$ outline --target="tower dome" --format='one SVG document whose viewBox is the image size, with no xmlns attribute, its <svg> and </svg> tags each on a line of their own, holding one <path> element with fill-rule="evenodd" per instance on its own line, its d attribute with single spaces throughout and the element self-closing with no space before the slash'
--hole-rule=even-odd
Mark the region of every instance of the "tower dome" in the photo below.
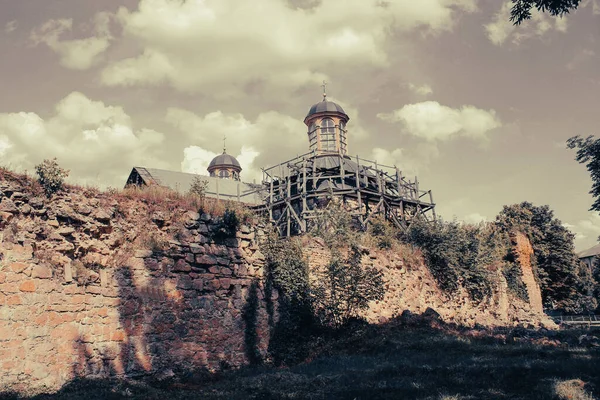
<svg viewBox="0 0 600 400">
<path fill-rule="evenodd" d="M 347 134 L 346 125 L 349 120 L 348 116 L 340 105 L 332 101 L 327 100 L 327 96 L 325 92 L 325 81 L 323 85 L 324 91 L 323 96 L 323 100 L 313 105 L 306 116 L 304 122 L 308 128 L 309 144 L 310 150 L 320 154 L 334 154 L 347 155 Z"/>
<path fill-rule="evenodd" d="M 240 173 L 242 169 L 239 163 L 236 158 L 231 155 L 227 154 L 224 149 L 223 153 L 215 157 L 210 163 L 207 169 L 210 175 L 210 176 L 217 177 L 225 179 L 229 179 L 240 180 Z"/>
</svg>

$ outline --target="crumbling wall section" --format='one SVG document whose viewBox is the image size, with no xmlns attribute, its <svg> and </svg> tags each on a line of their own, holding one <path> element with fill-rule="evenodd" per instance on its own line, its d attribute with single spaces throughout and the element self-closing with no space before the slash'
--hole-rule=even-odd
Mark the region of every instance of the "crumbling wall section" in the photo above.
<svg viewBox="0 0 600 400">
<path fill-rule="evenodd" d="M 168 375 L 174 372 L 205 370 L 214 371 L 226 366 L 239 366 L 266 352 L 269 334 L 266 302 L 276 300 L 264 298 L 263 279 L 264 258 L 258 249 L 257 240 L 264 234 L 260 226 L 242 226 L 234 236 L 216 240 L 212 232 L 219 228 L 217 221 L 208 215 L 186 212 L 160 213 L 137 201 L 125 204 L 75 193 L 48 200 L 27 195 L 17 186 L 0 181 L 0 342 L 0 390 L 31 391 L 50 391 L 77 377 L 134 376 L 144 374 Z"/>
</svg>

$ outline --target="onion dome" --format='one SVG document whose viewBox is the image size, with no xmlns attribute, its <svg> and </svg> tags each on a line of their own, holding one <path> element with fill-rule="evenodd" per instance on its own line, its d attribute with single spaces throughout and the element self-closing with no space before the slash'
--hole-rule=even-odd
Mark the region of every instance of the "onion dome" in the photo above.
<svg viewBox="0 0 600 400">
<path fill-rule="evenodd" d="M 211 161 L 208 168 L 210 173 L 210 169 L 220 167 L 232 167 L 241 169 L 240 165 L 236 158 L 224 152 L 224 153 L 217 156 Z"/>
</svg>

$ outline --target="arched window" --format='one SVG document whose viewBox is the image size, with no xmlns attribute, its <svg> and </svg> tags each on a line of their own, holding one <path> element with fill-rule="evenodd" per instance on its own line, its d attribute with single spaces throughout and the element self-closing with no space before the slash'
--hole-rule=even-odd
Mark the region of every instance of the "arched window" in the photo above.
<svg viewBox="0 0 600 400">
<path fill-rule="evenodd" d="M 309 146 L 310 150 L 315 150 L 317 147 L 317 127 L 315 123 L 312 123 L 309 128 Z"/>
<path fill-rule="evenodd" d="M 346 154 L 347 148 L 347 142 L 346 137 L 347 139 L 347 133 L 345 123 L 344 121 L 340 121 L 339 129 L 340 131 L 340 144 L 341 152 L 342 154 Z"/>
<path fill-rule="evenodd" d="M 321 122 L 321 135 L 320 139 L 321 143 L 321 151 L 328 151 L 333 152 L 337 151 L 336 143 L 335 138 L 335 125 L 333 120 L 329 118 L 324 118 Z"/>
<path fill-rule="evenodd" d="M 228 170 L 223 170 L 219 171 L 219 177 L 224 179 L 228 179 L 230 178 L 230 174 Z"/>
</svg>

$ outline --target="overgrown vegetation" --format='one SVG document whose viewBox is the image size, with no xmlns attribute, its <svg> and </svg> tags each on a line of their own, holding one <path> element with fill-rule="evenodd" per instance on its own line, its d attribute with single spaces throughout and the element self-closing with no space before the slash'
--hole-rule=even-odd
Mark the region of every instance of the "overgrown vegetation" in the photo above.
<svg viewBox="0 0 600 400">
<path fill-rule="evenodd" d="M 476 225 L 461 224 L 457 222 L 444 222 L 430 223 L 418 220 L 412 223 L 406 235 L 407 241 L 423 250 L 427 265 L 438 283 L 441 289 L 450 292 L 457 292 L 460 287 L 464 287 L 473 301 L 481 301 L 492 293 L 492 275 L 488 267 L 501 263 L 506 250 L 506 245 L 491 225 L 484 224 Z"/>
<path fill-rule="evenodd" d="M 311 289 L 312 300 L 320 323 L 328 326 L 339 327 L 343 325 L 353 318 L 360 318 L 360 311 L 366 309 L 371 301 L 382 300 L 385 294 L 383 276 L 382 271 L 370 266 L 363 266 L 361 262 L 362 254 L 357 247 L 353 246 L 347 259 L 343 259 L 338 255 L 334 256 L 324 270 L 317 274 L 315 284 Z"/>
<path fill-rule="evenodd" d="M 579 261 L 574 248 L 574 236 L 554 215 L 547 205 L 543 206 L 535 206 L 527 201 L 519 204 L 504 207 L 496 219 L 497 226 L 504 232 L 511 234 L 517 231 L 524 233 L 529 239 L 532 245 L 534 254 L 532 258 L 532 263 L 534 274 L 540 285 L 544 306 L 548 308 L 562 310 L 566 312 L 575 313 L 594 309 L 596 304 L 589 294 L 590 290 L 589 286 L 591 282 L 584 276 L 580 276 L 582 272 Z"/>
<path fill-rule="evenodd" d="M 38 181 L 44 190 L 47 197 L 50 197 L 61 190 L 64 185 L 64 180 L 68 177 L 69 171 L 64 169 L 59 166 L 56 158 L 52 159 L 53 160 L 46 159 L 41 163 L 35 166 L 35 170 L 38 177 Z"/>
<path fill-rule="evenodd" d="M 206 197 L 206 191 L 208 187 L 209 182 L 207 180 L 203 179 L 199 176 L 195 176 L 193 179 L 188 192 L 188 195 L 192 196 L 196 196 L 199 200 L 201 210 L 204 206 L 204 202 Z"/>
<path fill-rule="evenodd" d="M 233 238 L 238 230 L 241 224 L 240 218 L 238 216 L 235 210 L 230 209 L 226 208 L 222 216 L 218 220 L 212 233 L 215 240 L 223 240 L 229 238 Z"/>
</svg>

